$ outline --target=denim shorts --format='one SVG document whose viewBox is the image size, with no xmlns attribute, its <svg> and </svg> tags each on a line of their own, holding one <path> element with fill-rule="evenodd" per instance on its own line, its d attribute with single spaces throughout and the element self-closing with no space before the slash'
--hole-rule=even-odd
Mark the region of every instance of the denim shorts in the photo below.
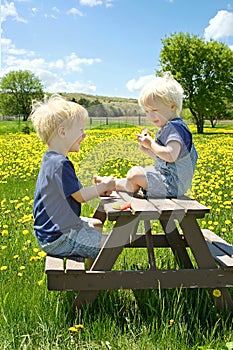
<svg viewBox="0 0 233 350">
<path fill-rule="evenodd" d="M 149 198 L 176 198 L 177 196 L 177 188 L 176 184 L 173 184 L 173 178 L 169 179 L 170 181 L 162 174 L 156 169 L 153 167 L 146 167 L 145 169 L 145 173 L 147 181 L 147 185 L 146 196 Z"/>
<path fill-rule="evenodd" d="M 95 230 L 93 225 L 91 219 L 81 217 L 84 226 L 78 231 L 74 229 L 70 229 L 69 233 L 64 233 L 56 240 L 52 242 L 38 242 L 44 252 L 50 255 L 63 257 L 67 257 L 72 256 L 81 257 L 81 262 L 83 258 L 95 258 L 98 254 L 100 250 L 101 238 L 102 237 L 101 233 Z"/>
</svg>

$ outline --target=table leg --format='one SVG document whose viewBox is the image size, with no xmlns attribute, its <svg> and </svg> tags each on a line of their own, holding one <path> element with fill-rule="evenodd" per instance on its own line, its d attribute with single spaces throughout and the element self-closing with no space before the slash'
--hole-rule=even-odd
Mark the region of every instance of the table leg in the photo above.
<svg viewBox="0 0 233 350">
<path fill-rule="evenodd" d="M 149 220 L 144 220 L 144 224 L 146 239 L 147 248 L 148 252 L 148 256 L 150 265 L 150 269 L 154 270 L 156 269 L 156 265 L 154 252 L 153 239 L 151 231 L 151 227 L 150 222 Z"/>
<path fill-rule="evenodd" d="M 185 242 L 181 240 L 181 236 L 175 224 L 174 219 L 176 218 L 172 219 L 170 216 L 170 218 L 166 218 L 160 219 L 160 222 L 165 233 L 168 242 L 172 250 L 175 257 L 178 261 L 179 266 L 183 266 L 186 268 L 193 268 L 193 265 L 188 254 L 185 246 Z"/>
<path fill-rule="evenodd" d="M 103 270 L 106 271 L 111 269 L 125 245 L 129 242 L 130 236 L 136 234 L 139 222 L 139 219 L 137 215 L 132 216 L 122 216 L 117 220 L 115 225 L 111 232 L 108 236 L 103 245 L 99 253 L 90 269 L 92 271 L 98 270 L 99 271 Z M 94 301 L 98 294 L 98 291 L 80 291 L 74 302 L 74 307 L 81 307 L 85 303 L 90 303 Z M 120 280 L 119 282 L 119 289 L 120 287 Z"/>
<path fill-rule="evenodd" d="M 194 215 L 188 214 L 183 219 L 180 223 L 183 233 L 190 248 L 195 258 L 197 263 L 200 268 L 216 268 L 216 264 L 210 252 L 202 233 L 200 228 Z M 221 292 L 219 297 L 214 297 L 212 289 L 210 292 L 212 297 L 216 303 L 218 308 L 224 310 L 228 307 L 229 310 L 233 311 L 233 302 L 230 294 L 227 288 L 217 288 Z"/>
</svg>

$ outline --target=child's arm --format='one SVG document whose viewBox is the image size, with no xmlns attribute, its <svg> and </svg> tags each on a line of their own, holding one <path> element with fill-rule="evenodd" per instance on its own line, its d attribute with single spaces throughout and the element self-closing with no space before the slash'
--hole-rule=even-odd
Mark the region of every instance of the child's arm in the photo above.
<svg viewBox="0 0 233 350">
<path fill-rule="evenodd" d="M 115 190 L 116 186 L 115 179 L 110 176 L 106 177 L 108 176 L 102 178 L 102 182 L 90 187 L 82 188 L 78 191 L 72 194 L 72 197 L 78 202 L 83 203 L 88 201 L 94 198 L 96 198 L 100 196 Z"/>
<path fill-rule="evenodd" d="M 137 137 L 139 142 L 141 147 L 143 147 L 147 149 L 155 155 L 164 160 L 167 162 L 173 162 L 177 159 L 180 152 L 181 146 L 179 142 L 177 141 L 171 141 L 165 146 L 160 145 L 153 140 L 151 136 L 149 134 L 145 135 L 141 135 Z"/>
</svg>

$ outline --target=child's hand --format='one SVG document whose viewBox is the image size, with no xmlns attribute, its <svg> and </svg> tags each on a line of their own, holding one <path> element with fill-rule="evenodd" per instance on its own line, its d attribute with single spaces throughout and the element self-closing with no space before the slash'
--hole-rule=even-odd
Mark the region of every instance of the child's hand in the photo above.
<svg viewBox="0 0 233 350">
<path fill-rule="evenodd" d="M 151 137 L 149 132 L 148 129 L 144 129 L 141 134 L 137 134 L 136 136 L 141 149 L 143 150 L 145 148 L 147 149 L 151 147 L 151 143 L 153 142 L 153 138 Z"/>
<path fill-rule="evenodd" d="M 93 178 L 94 183 L 96 184 L 100 184 L 100 183 L 104 185 L 104 191 L 99 195 L 103 196 L 107 196 L 111 195 L 112 191 L 116 190 L 116 181 L 114 177 L 110 176 L 106 176 L 102 177 L 95 175 Z"/>
</svg>

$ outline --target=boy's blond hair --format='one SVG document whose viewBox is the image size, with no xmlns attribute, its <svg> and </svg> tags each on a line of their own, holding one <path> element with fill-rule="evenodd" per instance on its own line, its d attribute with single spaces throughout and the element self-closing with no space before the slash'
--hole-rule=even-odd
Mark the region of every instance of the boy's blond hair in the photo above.
<svg viewBox="0 0 233 350">
<path fill-rule="evenodd" d="M 32 111 L 30 117 L 31 120 L 36 132 L 43 142 L 48 143 L 50 138 L 53 134 L 58 128 L 60 126 L 68 123 L 68 125 L 72 126 L 72 122 L 76 119 L 81 123 L 85 123 L 88 117 L 88 113 L 86 109 L 77 103 L 68 101 L 61 96 L 56 94 L 51 96 L 50 98 L 45 97 L 44 101 L 37 101 L 33 102 L 32 107 Z"/>
<path fill-rule="evenodd" d="M 140 106 L 144 108 L 153 108 L 153 100 L 157 97 L 161 98 L 164 103 L 170 105 L 172 104 L 176 106 L 177 115 L 179 115 L 182 109 L 183 95 L 184 91 L 180 84 L 176 81 L 170 72 L 165 72 L 162 77 L 155 77 L 155 79 L 147 84 L 142 90 L 139 97 L 138 101 Z"/>
</svg>

